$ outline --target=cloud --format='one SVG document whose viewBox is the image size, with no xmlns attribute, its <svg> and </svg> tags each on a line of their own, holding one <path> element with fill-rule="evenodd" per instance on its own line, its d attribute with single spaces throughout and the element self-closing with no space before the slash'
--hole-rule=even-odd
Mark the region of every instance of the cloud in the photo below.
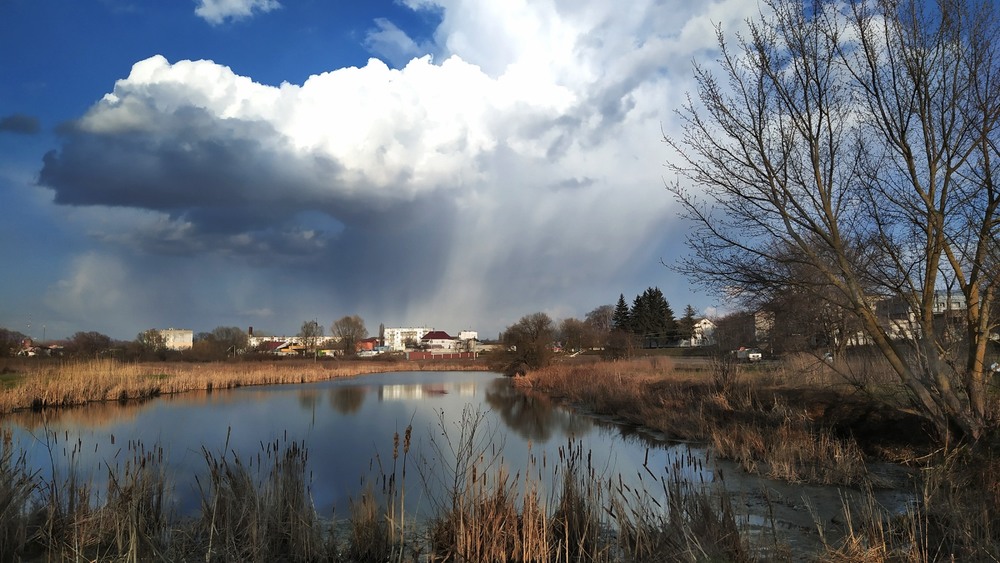
<svg viewBox="0 0 1000 563">
<path fill-rule="evenodd" d="M 697 33 L 710 13 L 738 21 L 748 10 L 735 0 L 710 4 L 704 14 L 688 2 L 640 2 L 626 11 L 599 1 L 567 4 L 462 1 L 408 3 L 444 13 L 432 46 L 418 45 L 393 23 L 379 19 L 367 42 L 391 59 L 430 51 L 395 69 L 374 58 L 362 67 L 333 69 L 298 84 L 264 85 L 212 61 L 168 61 L 160 55 L 138 62 L 111 92 L 61 132 L 61 147 L 45 156 L 38 183 L 51 190 L 56 204 L 94 210 L 87 229 L 93 238 L 121 252 L 123 262 L 143 259 L 143 274 L 162 271 L 164 262 L 200 265 L 190 272 L 240 272 L 255 279 L 244 283 L 250 292 L 283 287 L 281 303 L 234 302 L 225 292 L 215 292 L 213 304 L 237 310 L 270 310 L 297 320 L 314 317 L 318 302 L 334 317 L 357 313 L 391 324 L 473 325 L 490 332 L 541 306 L 563 314 L 574 306 L 587 310 L 633 290 L 624 281 L 653 272 L 667 276 L 659 261 L 665 249 L 681 240 L 669 196 L 663 190 L 661 128 L 690 86 L 690 60 L 713 42 Z M 658 282 L 643 278 L 638 289 Z"/>
<path fill-rule="evenodd" d="M 212 25 L 218 25 L 225 23 L 227 19 L 232 21 L 249 18 L 256 12 L 266 13 L 281 7 L 280 3 L 276 0 L 199 0 L 195 11 L 197 15 Z"/>
<path fill-rule="evenodd" d="M 22 114 L 13 114 L 8 116 L 0 118 L 0 133 L 5 132 L 24 135 L 33 135 L 39 133 L 40 129 L 39 120 L 35 117 Z"/>
<path fill-rule="evenodd" d="M 383 58 L 395 67 L 400 67 L 412 59 L 428 53 L 434 48 L 430 45 L 417 43 L 404 31 L 385 18 L 377 18 L 374 23 L 376 27 L 367 32 L 364 43 L 365 47 L 373 53 Z"/>
<path fill-rule="evenodd" d="M 61 280 L 50 290 L 47 301 L 53 309 L 63 311 L 66 315 L 78 318 L 96 317 L 109 311 L 132 309 L 136 303 L 128 299 L 121 288 L 135 285 L 129 283 L 126 265 L 113 256 L 94 253 L 88 253 L 73 260 L 68 277 Z"/>
</svg>

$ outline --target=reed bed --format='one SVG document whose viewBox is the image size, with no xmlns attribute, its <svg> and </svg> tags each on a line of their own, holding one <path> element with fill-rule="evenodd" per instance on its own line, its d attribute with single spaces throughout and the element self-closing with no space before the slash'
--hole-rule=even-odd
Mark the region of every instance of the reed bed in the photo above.
<svg viewBox="0 0 1000 563">
<path fill-rule="evenodd" d="M 788 481 L 859 486 L 870 480 L 864 454 L 855 440 L 839 436 L 817 419 L 817 413 L 807 404 L 793 405 L 788 398 L 805 385 L 816 385 L 817 378 L 835 377 L 825 366 L 812 366 L 823 375 L 811 376 L 808 383 L 795 380 L 784 366 L 775 366 L 768 369 L 722 360 L 705 362 L 703 371 L 681 370 L 666 358 L 640 358 L 631 360 L 584 365 L 558 364 L 535 371 L 515 382 L 516 386 L 566 400 L 587 410 L 659 432 L 669 439 L 702 441 L 712 444 L 717 455 L 739 462 L 747 471 Z M 840 395 L 824 385 L 825 401 Z"/>
<path fill-rule="evenodd" d="M 674 479 L 660 479 L 659 481 L 667 500 L 665 507 L 620 485 L 612 498 L 611 510 L 618 531 L 617 540 L 619 552 L 628 554 L 632 561 L 639 563 L 665 561 L 716 561 L 747 562 L 759 560 L 790 560 L 791 556 L 786 546 L 781 545 L 773 550 L 764 545 L 752 546 L 740 523 L 741 519 L 735 512 L 729 496 L 723 495 L 711 495 L 691 487 L 689 483 Z"/>
<path fill-rule="evenodd" d="M 12 437 L 9 430 L 4 430 L 2 437 L 2 451 L 0 451 L 0 562 L 5 563 L 17 561 L 19 553 L 27 543 L 30 512 L 28 504 L 37 489 L 36 475 L 28 470 L 24 453 L 16 451 L 12 444 Z"/>
<path fill-rule="evenodd" d="M 254 468 L 253 457 L 246 464 L 237 455 L 227 455 L 228 443 L 220 457 L 204 448 L 203 453 L 209 469 L 205 482 L 198 480 L 202 498 L 200 518 L 192 533 L 193 545 L 181 547 L 182 551 L 203 554 L 206 561 L 232 561 L 265 562 L 280 560 L 308 562 L 326 560 L 328 547 L 325 542 L 323 526 L 309 496 L 308 451 L 301 443 L 276 440 L 263 445 Z"/>
<path fill-rule="evenodd" d="M 12 562 L 26 559 L 69 560 L 116 560 L 134 562 L 162 556 L 169 543 L 169 513 L 166 501 L 167 478 L 163 469 L 163 451 L 156 447 L 147 450 L 140 442 L 131 442 L 111 459 L 105 461 L 106 487 L 102 493 L 94 483 L 93 476 L 80 469 L 81 445 L 48 431 L 44 437 L 50 457 L 62 454 L 70 460 L 65 474 L 58 473 L 53 462 L 51 474 L 43 479 L 38 472 L 27 474 L 21 461 L 10 463 L 13 448 L 9 441 L 4 441 L 4 450 L 0 455 L 0 473 L 18 475 L 21 482 L 20 505 L 9 505 L 0 526 L 17 528 L 16 542 L 6 545 L 3 552 Z"/>
<path fill-rule="evenodd" d="M 1000 463 L 992 459 L 985 459 L 964 446 L 948 453 L 933 466 L 928 466 L 915 501 L 902 512 L 893 512 L 878 504 L 871 493 L 863 496 L 863 502 L 845 510 L 842 517 L 844 533 L 841 539 L 833 541 L 823 538 L 826 545 L 821 561 L 842 563 L 878 563 L 901 562 L 923 563 L 942 561 L 1000 561 L 1000 526 L 995 515 L 996 507 L 1000 505 Z"/>
<path fill-rule="evenodd" d="M 73 406 L 102 401 L 141 401 L 165 395 L 197 390 L 211 390 L 230 389 L 245 386 L 302 383 L 405 369 L 464 370 L 486 369 L 479 363 L 431 363 L 339 361 L 255 361 L 224 363 L 193 363 L 189 362 L 151 363 L 122 362 L 111 358 L 83 361 L 24 361 L 4 368 L 8 373 L 7 385 L 0 392 L 0 414 L 26 409 L 42 410 L 48 408 Z"/>
<path fill-rule="evenodd" d="M 592 464 L 591 453 L 572 439 L 558 449 L 558 457 L 550 462 L 530 454 L 527 466 L 513 473 L 503 460 L 503 438 L 483 420 L 482 412 L 465 410 L 461 423 L 449 428 L 442 419 L 430 438 L 430 458 L 436 462 L 419 464 L 421 482 L 433 501 L 424 533 L 415 537 L 387 532 L 394 539 L 389 560 L 418 560 L 434 562 L 581 562 L 706 561 L 705 554 L 724 554 L 720 561 L 753 561 L 755 549 L 745 537 L 745 520 L 736 515 L 721 485 L 701 483 L 681 483 L 682 464 L 674 468 L 674 477 L 662 476 L 647 465 L 645 483 L 627 485 L 620 476 L 605 475 Z M 400 503 L 397 487 L 383 488 L 385 521 L 393 528 L 395 507 Z M 400 483 L 401 473 L 380 476 L 382 483 Z M 672 536 L 670 549 L 649 539 Z M 666 504 L 675 508 L 672 512 L 664 511 Z M 667 499 L 667 504 L 656 501 L 656 497 Z M 699 515 L 697 506 L 707 509 Z M 403 544 L 416 541 L 417 546 Z"/>
<path fill-rule="evenodd" d="M 722 360 L 707 361 L 695 370 L 648 358 L 589 366 L 558 364 L 529 374 L 514 384 L 522 390 L 562 398 L 587 409 L 662 432 L 669 437 L 708 442 L 716 455 L 737 461 L 747 471 L 786 481 L 847 486 L 852 493 L 850 503 L 845 496 L 843 517 L 830 522 L 817 521 L 816 528 L 826 548 L 814 558 L 819 561 L 868 562 L 996 561 L 1000 560 L 1000 524 L 994 513 L 1000 504 L 1000 462 L 995 457 L 995 444 L 968 444 L 932 451 L 920 440 L 919 419 L 903 417 L 902 424 L 869 427 L 867 436 L 860 437 L 852 431 L 863 431 L 875 404 L 903 404 L 897 380 L 879 359 L 862 356 L 828 362 L 803 354 L 775 365 L 744 365 Z M 870 453 L 920 469 L 914 480 L 914 501 L 901 513 L 879 505 L 874 489 L 885 484 L 868 470 Z M 667 541 L 660 535 L 667 527 L 657 524 L 664 511 L 633 503 L 640 512 L 637 522 L 619 522 L 619 537 L 636 545 L 634 553 L 654 560 L 678 541 L 674 532 Z M 878 435 L 883 431 L 918 439 L 915 445 L 887 446 L 880 441 L 894 436 Z M 725 540 L 702 541 L 686 532 L 682 544 L 691 548 L 725 545 Z M 718 555 L 705 548 L 693 560 L 739 560 L 739 555 Z M 766 559 L 789 557 L 787 549 L 775 544 Z M 725 514 L 725 507 L 717 506 L 712 515 Z M 995 396 L 989 408 L 999 408 Z"/>
</svg>

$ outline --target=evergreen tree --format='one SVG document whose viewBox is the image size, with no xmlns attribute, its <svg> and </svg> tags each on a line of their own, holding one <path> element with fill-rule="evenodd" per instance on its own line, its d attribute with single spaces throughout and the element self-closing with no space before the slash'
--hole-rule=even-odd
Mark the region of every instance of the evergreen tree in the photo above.
<svg viewBox="0 0 1000 563">
<path fill-rule="evenodd" d="M 620 294 L 619 299 L 615 307 L 612 317 L 612 328 L 615 330 L 626 331 L 630 331 L 631 327 L 631 313 L 628 305 L 624 298 L 624 294 Z"/>
<path fill-rule="evenodd" d="M 685 309 L 683 317 L 678 322 L 678 337 L 684 339 L 691 339 L 694 334 L 694 328 L 696 320 L 695 311 L 689 303 Z"/>
<path fill-rule="evenodd" d="M 673 311 L 665 297 L 659 288 L 652 288 L 650 291 L 650 298 L 656 323 L 656 337 L 659 345 L 664 346 L 672 343 L 678 339 L 678 324 Z"/>
<path fill-rule="evenodd" d="M 674 317 L 672 309 L 659 288 L 650 287 L 641 294 L 636 296 L 633 304 L 630 321 L 630 328 L 632 332 L 642 338 L 645 346 L 649 347 L 666 345 L 677 338 L 677 323 Z"/>
<path fill-rule="evenodd" d="M 653 330 L 652 312 L 650 308 L 649 289 L 636 296 L 632 303 L 630 322 L 630 331 L 641 337 L 647 337 Z"/>
<path fill-rule="evenodd" d="M 632 314 L 623 294 L 621 294 L 611 316 L 611 330 L 606 334 L 607 338 L 603 355 L 609 359 L 617 359 L 630 357 L 636 344 L 635 339 L 631 333 L 631 320 Z"/>
</svg>

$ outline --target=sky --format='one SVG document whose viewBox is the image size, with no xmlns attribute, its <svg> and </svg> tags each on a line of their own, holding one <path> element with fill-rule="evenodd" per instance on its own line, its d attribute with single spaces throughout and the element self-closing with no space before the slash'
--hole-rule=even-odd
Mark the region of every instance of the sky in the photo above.
<svg viewBox="0 0 1000 563">
<path fill-rule="evenodd" d="M 128 341 L 147 328 L 187 328 L 199 332 L 232 325 L 273 334 L 295 334 L 307 319 L 327 327 L 345 315 L 360 315 L 373 335 L 380 326 L 424 326 L 446 331 L 475 330 L 490 339 L 524 315 L 540 311 L 559 321 L 659 286 L 678 317 L 688 303 L 705 315 L 721 305 L 667 266 L 685 256 L 686 225 L 667 189 L 669 152 L 661 137 L 677 130 L 675 111 L 694 90 L 691 63 L 715 60 L 714 24 L 733 31 L 758 10 L 757 2 L 737 1 L 635 0 L 627 6 L 605 0 L 170 0 L 0 0 L 0 326 L 49 340 L 91 330 Z"/>
</svg>

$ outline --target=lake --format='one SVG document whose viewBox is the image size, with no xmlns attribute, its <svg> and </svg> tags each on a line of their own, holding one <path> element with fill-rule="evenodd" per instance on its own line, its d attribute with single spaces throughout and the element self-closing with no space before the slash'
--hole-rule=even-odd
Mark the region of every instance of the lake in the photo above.
<svg viewBox="0 0 1000 563">
<path fill-rule="evenodd" d="M 540 397 L 526 396 L 511 387 L 510 380 L 491 373 L 406 371 L 299 385 L 248 387 L 208 393 L 187 393 L 136 404 L 107 403 L 40 413 L 20 413 L 3 418 L 3 426 L 12 432 L 15 445 L 26 449 L 27 463 L 44 477 L 64 478 L 71 466 L 102 491 L 110 467 L 120 467 L 136 449 L 161 449 L 175 512 L 180 515 L 195 515 L 201 498 L 196 478 L 207 473 L 206 452 L 267 468 L 261 456 L 295 442 L 307 449 L 310 492 L 319 515 L 344 517 L 366 483 L 375 485 L 406 457 L 410 473 L 406 477 L 407 507 L 420 517 L 433 507 L 441 492 L 441 474 L 456 462 L 452 451 L 472 429 L 468 420 L 475 419 L 475 455 L 493 461 L 492 471 L 502 465 L 511 476 L 533 476 L 545 497 L 558 489 L 559 461 L 577 451 L 578 461 L 605 483 L 617 481 L 660 503 L 664 497 L 661 480 L 680 481 L 696 486 L 714 482 L 739 500 L 745 521 L 755 527 L 767 527 L 772 521 L 793 545 L 809 546 L 818 541 L 810 509 L 826 521 L 838 515 L 843 495 L 837 488 L 797 486 L 748 476 L 731 464 L 713 459 L 705 446 L 662 442 L 628 428 L 581 414 Z M 886 491 L 885 502 L 903 504 L 906 495 Z M 413 428 L 409 448 L 403 443 L 407 427 Z"/>
</svg>

